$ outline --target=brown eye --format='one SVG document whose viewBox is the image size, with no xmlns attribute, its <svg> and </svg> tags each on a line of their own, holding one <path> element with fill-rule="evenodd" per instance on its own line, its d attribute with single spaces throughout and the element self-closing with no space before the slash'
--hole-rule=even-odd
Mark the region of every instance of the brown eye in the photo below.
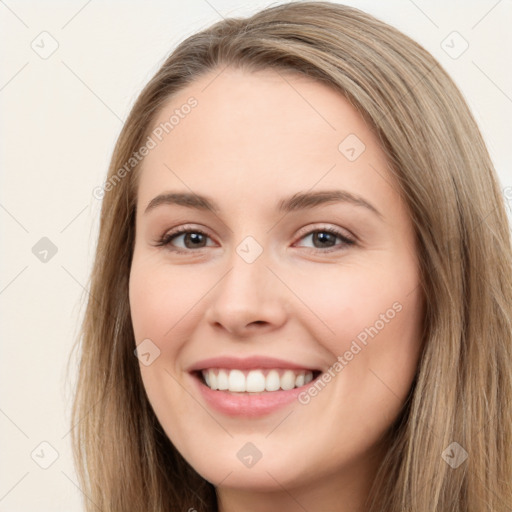
<svg viewBox="0 0 512 512">
<path fill-rule="evenodd" d="M 167 247 L 171 250 L 181 253 L 192 251 L 195 249 L 202 249 L 206 247 L 206 243 L 209 236 L 204 232 L 198 229 L 191 229 L 184 228 L 165 234 L 158 243 L 157 245 Z M 183 247 L 175 247 L 174 242 L 178 239 L 182 239 Z"/>
<path fill-rule="evenodd" d="M 332 228 L 323 228 L 314 230 L 301 237 L 301 240 L 311 237 L 312 242 L 314 247 L 312 248 L 317 250 L 334 248 L 338 245 L 339 247 L 354 245 L 355 241 L 347 237 L 344 233 Z M 342 244 L 336 244 L 336 239 L 341 240 Z M 324 252 L 331 252 L 329 251 L 321 251 Z"/>
</svg>

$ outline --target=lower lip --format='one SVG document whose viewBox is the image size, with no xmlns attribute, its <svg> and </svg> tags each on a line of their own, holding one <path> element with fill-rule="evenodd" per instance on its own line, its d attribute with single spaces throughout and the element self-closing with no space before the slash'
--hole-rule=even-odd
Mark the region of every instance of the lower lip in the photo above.
<svg viewBox="0 0 512 512">
<path fill-rule="evenodd" d="M 303 386 L 289 390 L 284 390 L 251 394 L 249 393 L 237 393 L 226 391 L 212 390 L 201 381 L 199 377 L 192 375 L 194 381 L 207 404 L 217 411 L 230 416 L 255 417 L 266 415 L 278 410 L 295 401 L 298 401 L 298 395 L 312 384 L 313 381 Z"/>
</svg>

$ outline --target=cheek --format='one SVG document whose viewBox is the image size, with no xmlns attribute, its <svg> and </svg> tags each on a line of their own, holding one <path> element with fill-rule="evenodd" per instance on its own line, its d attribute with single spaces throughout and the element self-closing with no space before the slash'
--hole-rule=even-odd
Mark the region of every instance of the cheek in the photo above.
<svg viewBox="0 0 512 512">
<path fill-rule="evenodd" d="M 423 304 L 419 283 L 419 276 L 413 261 L 396 255 L 388 261 L 378 257 L 380 264 L 344 266 L 336 269 L 331 268 L 308 277 L 304 275 L 297 282 L 296 289 L 301 297 L 306 297 L 309 310 L 313 313 L 304 317 L 304 326 L 310 331 L 315 333 L 315 337 L 331 355 L 333 364 L 339 362 L 333 370 L 333 374 L 344 376 L 337 380 L 340 390 L 372 405 L 380 393 L 389 394 L 393 402 L 396 398 L 405 399 L 416 370 L 421 348 L 421 335 Z"/>
<path fill-rule="evenodd" d="M 328 345 L 334 354 L 349 349 L 351 340 L 358 337 L 363 344 L 369 328 L 374 333 L 374 325 L 379 332 L 384 331 L 397 333 L 410 327 L 420 315 L 415 313 L 419 306 L 418 293 L 418 275 L 412 263 L 402 259 L 400 264 L 377 257 L 378 262 L 326 266 L 318 269 L 313 273 L 302 273 L 294 277 L 294 292 L 310 310 L 302 318 L 308 322 L 309 329 L 315 327 L 319 340 Z"/>
<path fill-rule="evenodd" d="M 167 339 L 177 329 L 182 318 L 187 317 L 187 323 L 194 315 L 194 306 L 198 304 L 205 291 L 206 285 L 204 279 L 206 278 L 201 271 L 187 271 L 178 266 L 174 267 L 146 259 L 138 259 L 134 257 L 130 278 L 129 296 L 133 327 L 137 344 L 144 338 Z"/>
</svg>

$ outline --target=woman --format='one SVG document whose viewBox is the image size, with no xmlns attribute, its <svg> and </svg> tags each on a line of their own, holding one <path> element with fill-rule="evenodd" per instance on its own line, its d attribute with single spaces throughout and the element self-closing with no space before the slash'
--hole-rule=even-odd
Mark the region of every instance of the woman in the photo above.
<svg viewBox="0 0 512 512">
<path fill-rule="evenodd" d="M 512 314 L 511 248 L 507 218 L 496 175 L 478 128 L 456 86 L 432 56 L 405 35 L 359 10 L 325 2 L 292 3 L 269 8 L 249 18 L 224 20 L 181 43 L 139 96 L 119 137 L 105 186 L 99 238 L 81 344 L 81 360 L 74 412 L 74 448 L 88 510 L 129 511 L 197 510 L 246 511 L 504 511 L 512 509 Z"/>
</svg>

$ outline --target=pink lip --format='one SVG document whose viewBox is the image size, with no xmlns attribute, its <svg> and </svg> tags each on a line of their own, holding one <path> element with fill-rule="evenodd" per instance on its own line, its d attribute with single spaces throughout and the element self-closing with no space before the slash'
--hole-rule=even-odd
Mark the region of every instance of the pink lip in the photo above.
<svg viewBox="0 0 512 512">
<path fill-rule="evenodd" d="M 247 358 L 221 357 L 210 358 L 197 362 L 188 369 L 192 378 L 193 384 L 199 392 L 208 406 L 219 412 L 232 417 L 257 417 L 269 414 L 297 401 L 298 395 L 313 384 L 315 380 L 301 387 L 287 390 L 257 393 L 235 393 L 227 391 L 212 390 L 204 384 L 198 374 L 201 370 L 211 368 L 236 369 L 246 370 L 255 369 L 287 369 L 317 371 L 319 369 L 270 357 L 254 356 Z"/>
<path fill-rule="evenodd" d="M 280 359 L 263 356 L 254 356 L 246 358 L 238 358 L 225 356 L 206 359 L 193 364 L 188 370 L 190 372 L 199 371 L 204 369 L 213 368 L 236 369 L 246 370 L 253 369 L 282 369 L 305 370 L 314 371 L 319 369 L 304 365 Z"/>
<path fill-rule="evenodd" d="M 269 414 L 290 404 L 298 401 L 298 395 L 310 386 L 315 380 L 301 387 L 288 390 L 284 390 L 251 394 L 247 393 L 234 393 L 227 391 L 212 390 L 201 381 L 199 377 L 192 375 L 192 379 L 194 383 L 207 405 L 219 412 L 232 417 L 244 417 L 253 418 Z"/>
</svg>

